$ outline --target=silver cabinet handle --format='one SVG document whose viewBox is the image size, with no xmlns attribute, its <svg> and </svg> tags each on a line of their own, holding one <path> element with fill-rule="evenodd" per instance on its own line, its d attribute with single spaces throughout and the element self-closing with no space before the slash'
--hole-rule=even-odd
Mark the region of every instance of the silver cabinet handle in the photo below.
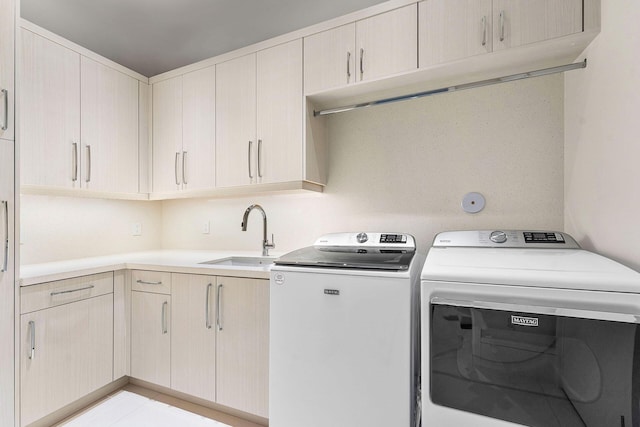
<svg viewBox="0 0 640 427">
<path fill-rule="evenodd" d="M 175 179 L 176 185 L 180 186 L 180 182 L 178 176 L 178 166 L 180 153 L 178 152 L 176 152 L 174 165 Z"/>
<path fill-rule="evenodd" d="M 73 152 L 73 161 L 72 182 L 76 182 L 78 178 L 78 144 L 76 143 L 72 143 Z"/>
<path fill-rule="evenodd" d="M 162 281 L 152 282 L 141 280 L 139 279 L 135 281 L 140 284 L 155 285 L 162 285 Z"/>
<path fill-rule="evenodd" d="M 500 37 L 499 39 L 501 42 L 504 41 L 505 37 L 505 13 L 504 11 L 505 10 L 501 11 L 499 16 L 500 20 L 500 24 L 501 28 L 500 33 Z"/>
<path fill-rule="evenodd" d="M 90 145 L 86 145 L 87 155 L 87 161 L 88 159 L 87 166 L 87 172 L 85 180 L 87 183 L 91 181 L 91 147 Z"/>
<path fill-rule="evenodd" d="M 162 334 L 167 334 L 168 331 L 167 326 L 167 313 L 168 303 L 166 300 L 162 305 L 162 316 L 161 320 L 162 330 Z"/>
<path fill-rule="evenodd" d="M 262 178 L 262 169 L 261 165 L 262 161 L 262 140 L 260 139 L 258 140 L 257 155 L 257 171 L 258 177 Z"/>
<path fill-rule="evenodd" d="M 35 358 L 35 322 L 33 321 L 29 321 L 28 324 L 29 328 L 30 340 L 30 346 L 29 359 L 32 360 Z"/>
<path fill-rule="evenodd" d="M 360 75 L 362 81 L 364 70 L 363 62 L 364 52 L 364 48 L 361 48 L 360 51 Z"/>
<path fill-rule="evenodd" d="M 50 296 L 54 296 L 58 295 L 71 293 L 78 292 L 84 290 L 92 289 L 96 286 L 92 285 L 91 285 L 84 287 L 70 290 L 58 291 L 52 292 L 51 291 Z"/>
<path fill-rule="evenodd" d="M 222 292 L 223 284 L 219 284 L 217 287 L 217 304 L 216 319 L 216 323 L 218 331 L 222 331 L 223 329 L 222 321 L 221 310 Z"/>
<path fill-rule="evenodd" d="M 8 107 L 9 109 L 8 102 L 8 97 L 9 99 L 8 91 L 5 89 L 1 89 L 0 92 L 2 93 L 4 100 L 4 116 L 3 123 L 1 129 L 3 130 L 7 130 L 8 128 Z"/>
<path fill-rule="evenodd" d="M 9 218 L 8 201 L 2 201 L 4 217 L 4 229 L 5 237 L 3 243 L 4 254 L 3 259 L 3 266 L 1 272 L 8 272 L 8 264 L 9 242 Z"/>
<path fill-rule="evenodd" d="M 349 50 L 347 53 L 347 83 L 351 82 L 350 81 L 351 75 L 350 65 L 351 53 Z"/>
<path fill-rule="evenodd" d="M 486 46 L 487 38 L 487 20 L 486 16 L 483 16 L 482 18 L 483 32 L 482 42 L 482 46 Z"/>
<path fill-rule="evenodd" d="M 205 325 L 207 329 L 211 329 L 212 325 L 211 326 L 210 315 L 210 292 L 212 287 L 212 283 L 207 284 L 206 293 L 205 314 Z"/>
<path fill-rule="evenodd" d="M 248 170 L 249 178 L 252 179 L 253 179 L 253 175 L 251 169 L 251 154 L 253 141 L 248 141 Z"/>
<path fill-rule="evenodd" d="M 187 153 L 188 152 L 184 151 L 182 153 L 182 180 L 183 184 L 187 185 L 186 176 L 186 157 Z"/>
</svg>

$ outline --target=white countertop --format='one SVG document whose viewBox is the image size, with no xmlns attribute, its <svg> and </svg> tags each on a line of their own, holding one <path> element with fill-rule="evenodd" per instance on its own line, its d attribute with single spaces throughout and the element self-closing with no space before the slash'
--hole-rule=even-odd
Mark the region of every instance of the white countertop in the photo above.
<svg viewBox="0 0 640 427">
<path fill-rule="evenodd" d="M 240 266 L 218 265 L 204 265 L 199 263 L 214 260 L 218 260 L 234 256 L 249 257 L 259 257 L 262 253 L 254 251 L 200 251 L 178 250 L 160 250 L 156 251 L 138 252 L 68 260 L 38 264 L 24 265 L 20 266 L 20 285 L 24 286 L 98 273 L 126 269 L 137 269 L 183 273 L 244 277 L 268 279 L 271 266 Z M 281 256 L 277 252 L 269 256 Z"/>
</svg>

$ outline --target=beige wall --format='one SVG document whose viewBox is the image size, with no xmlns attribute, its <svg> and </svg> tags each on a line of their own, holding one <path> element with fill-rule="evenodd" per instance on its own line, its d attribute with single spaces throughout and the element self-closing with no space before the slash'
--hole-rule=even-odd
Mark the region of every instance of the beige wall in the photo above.
<svg viewBox="0 0 640 427">
<path fill-rule="evenodd" d="M 159 204 L 137 201 L 126 201 L 23 195 L 21 199 L 21 265 L 84 257 L 104 255 L 122 252 L 155 249 L 161 245 L 160 227 L 161 221 L 161 208 Z M 131 235 L 131 225 L 135 222 L 141 222 L 143 234 L 135 237 Z"/>
<path fill-rule="evenodd" d="M 257 212 L 252 212 L 247 232 L 241 232 L 240 225 L 243 212 L 252 203 L 260 203 L 267 212 L 270 232 L 275 233 L 276 251 L 287 251 L 311 244 L 318 235 L 329 232 L 364 230 L 402 231 L 415 234 L 421 249 L 426 250 L 436 232 L 448 229 L 521 228 L 563 229 L 563 76 L 551 76 L 335 115 L 329 119 L 330 153 L 329 181 L 325 193 L 251 197 L 220 200 L 163 201 L 163 247 L 172 248 L 260 250 L 262 234 L 261 215 Z M 487 202 L 486 210 L 476 215 L 465 214 L 460 207 L 462 196 L 471 190 L 485 194 Z M 202 223 L 211 221 L 210 235 L 202 234 Z"/>
<path fill-rule="evenodd" d="M 602 32 L 585 52 L 588 62 L 588 69 L 565 74 L 565 229 L 576 238 L 582 246 L 618 260 L 640 271 L 640 189 L 640 27 L 640 2 L 633 0 L 602 1 Z"/>
<path fill-rule="evenodd" d="M 452 229 L 519 228 L 563 229 L 563 76 L 550 76 L 336 115 L 329 119 L 330 153 L 329 181 L 325 193 L 305 193 L 209 200 L 179 200 L 160 202 L 142 202 L 38 196 L 22 196 L 21 230 L 22 234 L 21 256 L 23 264 L 158 248 L 254 250 L 260 253 L 263 222 L 258 211 L 251 214 L 247 233 L 240 228 L 243 211 L 252 203 L 261 203 L 268 215 L 270 233 L 274 233 L 278 253 L 310 245 L 322 233 L 361 230 L 378 230 L 408 232 L 416 236 L 420 248 L 425 251 L 438 231 Z M 464 213 L 460 207 L 462 196 L 471 190 L 483 193 L 488 201 L 485 210 L 475 215 Z M 131 237 L 131 225 L 134 221 L 143 223 L 143 237 Z M 210 221 L 211 234 L 202 234 L 204 221 Z"/>
</svg>

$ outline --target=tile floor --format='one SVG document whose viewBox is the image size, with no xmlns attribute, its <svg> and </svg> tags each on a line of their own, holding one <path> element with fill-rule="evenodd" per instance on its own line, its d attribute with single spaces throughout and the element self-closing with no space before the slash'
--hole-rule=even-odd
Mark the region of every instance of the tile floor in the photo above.
<svg viewBox="0 0 640 427">
<path fill-rule="evenodd" d="M 128 385 L 56 425 L 58 427 L 179 427 L 262 427 L 257 424 L 205 407 L 134 385 Z"/>
</svg>

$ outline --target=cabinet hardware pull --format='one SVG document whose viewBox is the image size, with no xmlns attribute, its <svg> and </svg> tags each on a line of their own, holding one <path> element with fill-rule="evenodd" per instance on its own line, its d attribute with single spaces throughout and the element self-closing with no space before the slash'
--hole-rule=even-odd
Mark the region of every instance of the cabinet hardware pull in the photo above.
<svg viewBox="0 0 640 427">
<path fill-rule="evenodd" d="M 260 139 L 258 140 L 257 155 L 257 171 L 258 177 L 262 178 L 262 169 L 261 165 L 262 161 L 262 154 L 261 156 L 262 150 L 262 140 Z"/>
<path fill-rule="evenodd" d="M 73 167 L 72 182 L 76 182 L 78 178 L 78 144 L 76 143 L 72 143 L 73 151 Z"/>
<path fill-rule="evenodd" d="M 186 176 L 186 161 L 187 153 L 188 152 L 184 151 L 182 153 L 182 180 L 183 184 L 187 185 Z"/>
<path fill-rule="evenodd" d="M 90 145 L 86 145 L 87 155 L 88 162 L 87 167 L 87 175 L 85 181 L 87 183 L 91 181 L 91 147 Z"/>
<path fill-rule="evenodd" d="M 167 319 L 166 312 L 168 307 L 168 303 L 166 300 L 162 305 L 162 316 L 161 320 L 162 330 L 162 334 L 167 334 Z"/>
<path fill-rule="evenodd" d="M 217 287 L 217 303 L 216 320 L 216 324 L 219 332 L 223 330 L 221 311 L 221 307 L 222 293 L 223 284 L 219 284 Z"/>
<path fill-rule="evenodd" d="M 361 48 L 360 51 L 360 74 L 361 80 L 362 80 L 364 72 L 363 60 L 364 54 L 364 48 Z"/>
<path fill-rule="evenodd" d="M 28 326 L 29 326 L 30 334 L 30 348 L 29 359 L 32 360 L 35 358 L 35 322 L 33 321 L 29 321 Z"/>
<path fill-rule="evenodd" d="M 71 293 L 78 292 L 84 290 L 92 289 L 96 286 L 92 285 L 91 285 L 84 287 L 70 290 L 58 291 L 52 292 L 51 291 L 50 296 L 54 296 L 58 295 Z"/>
<path fill-rule="evenodd" d="M 212 286 L 212 282 L 207 285 L 206 291 L 206 295 L 205 314 L 205 325 L 207 329 L 211 329 L 212 325 L 211 326 L 210 315 L 210 293 Z"/>
<path fill-rule="evenodd" d="M 139 279 L 135 281 L 140 284 L 155 285 L 162 285 L 162 281 L 152 282 L 141 280 Z"/>
<path fill-rule="evenodd" d="M 351 52 L 349 50 L 347 53 L 347 83 L 351 82 L 350 81 L 351 74 L 350 65 Z"/>
<path fill-rule="evenodd" d="M 180 153 L 178 152 L 176 152 L 174 165 L 175 179 L 176 185 L 180 186 L 180 182 L 178 176 L 178 165 Z"/>
<path fill-rule="evenodd" d="M 499 16 L 500 18 L 500 24 L 501 28 L 500 37 L 500 41 L 503 42 L 505 38 L 505 14 L 504 10 L 502 11 L 501 11 Z"/>
<path fill-rule="evenodd" d="M 8 99 L 9 97 L 7 89 L 1 89 L 0 92 L 2 93 L 4 100 L 4 118 L 3 123 L 1 129 L 3 130 L 7 130 L 8 128 L 8 107 L 9 109 L 8 103 Z"/>
<path fill-rule="evenodd" d="M 482 46 L 486 46 L 487 38 L 487 20 L 486 16 L 483 16 L 482 18 L 483 32 L 482 42 Z"/>
<path fill-rule="evenodd" d="M 253 175 L 251 171 L 251 154 L 253 141 L 249 141 L 248 144 L 248 168 L 249 178 L 252 179 L 253 179 Z"/>
<path fill-rule="evenodd" d="M 4 220 L 4 229 L 5 237 L 3 243 L 4 253 L 3 262 L 3 266 L 1 272 L 8 272 L 8 263 L 9 241 L 9 218 L 8 201 L 2 201 L 3 206 Z"/>
</svg>

